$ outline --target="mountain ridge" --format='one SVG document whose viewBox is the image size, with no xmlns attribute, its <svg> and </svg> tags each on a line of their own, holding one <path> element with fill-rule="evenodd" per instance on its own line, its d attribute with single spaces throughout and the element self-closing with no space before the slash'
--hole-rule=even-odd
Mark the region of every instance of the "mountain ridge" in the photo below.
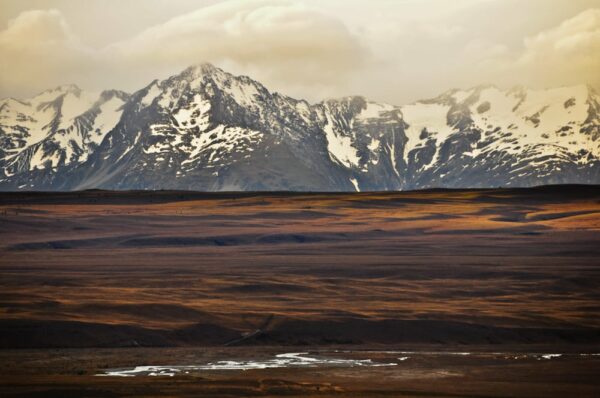
<svg viewBox="0 0 600 398">
<path fill-rule="evenodd" d="M 544 90 L 533 90 L 522 87 L 503 90 L 491 85 L 481 85 L 467 90 L 453 89 L 433 98 L 398 106 L 370 101 L 361 95 L 326 100 L 313 104 L 270 91 L 263 85 L 247 76 L 234 76 L 211 64 L 198 64 L 164 80 L 156 80 L 132 94 L 110 89 L 91 96 L 72 84 L 45 91 L 27 101 L 0 99 L 0 190 L 151 189 L 293 191 L 368 191 L 434 188 L 465 188 L 529 186 L 562 183 L 600 184 L 600 98 L 593 88 L 583 85 Z M 60 94 L 53 99 L 48 94 L 56 91 Z"/>
</svg>

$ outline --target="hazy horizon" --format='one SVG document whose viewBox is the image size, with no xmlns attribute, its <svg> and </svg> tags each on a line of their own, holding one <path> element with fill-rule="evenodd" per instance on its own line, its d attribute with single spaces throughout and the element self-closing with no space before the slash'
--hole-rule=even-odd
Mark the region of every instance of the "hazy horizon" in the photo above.
<svg viewBox="0 0 600 398">
<path fill-rule="evenodd" d="M 465 89 L 484 84 L 507 88 L 519 85 L 535 88 L 588 84 L 598 90 L 600 81 L 600 0 L 535 0 L 525 3 L 514 0 L 461 0 L 450 3 L 439 0 L 373 1 L 368 8 L 360 1 L 294 1 L 280 0 L 180 1 L 76 2 L 70 1 L 6 0 L 0 12 L 0 97 L 26 98 L 50 88 L 65 84 L 75 84 L 84 90 L 118 89 L 130 92 L 140 89 L 152 81 L 176 74 L 188 66 L 208 62 L 234 74 L 247 75 L 259 81 L 271 90 L 315 103 L 326 98 L 361 95 L 373 100 L 400 105 L 435 96 L 451 89 Z"/>
</svg>

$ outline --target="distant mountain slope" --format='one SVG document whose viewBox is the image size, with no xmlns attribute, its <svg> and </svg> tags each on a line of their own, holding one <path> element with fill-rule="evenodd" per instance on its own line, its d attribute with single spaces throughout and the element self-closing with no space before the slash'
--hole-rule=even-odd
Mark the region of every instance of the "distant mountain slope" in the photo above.
<svg viewBox="0 0 600 398">
<path fill-rule="evenodd" d="M 408 141 L 405 152 L 413 187 L 446 186 L 451 187 L 528 186 L 553 183 L 596 183 L 600 181 L 599 167 L 600 145 L 600 98 L 590 87 L 580 86 L 537 91 L 518 88 L 504 92 L 493 86 L 481 86 L 468 91 L 453 91 L 431 100 L 419 102 L 402 108 L 405 121 L 411 126 L 407 131 Z"/>
<path fill-rule="evenodd" d="M 161 81 L 155 81 L 130 96 L 117 91 L 106 91 L 98 96 L 89 95 L 72 86 L 60 87 L 23 102 L 11 99 L 0 101 L 0 190 L 68 190 L 92 188 L 123 189 L 256 190 L 341 191 L 368 190 L 396 190 L 435 187 L 531 186 L 552 183 L 600 183 L 600 97 L 588 86 L 579 86 L 537 91 L 519 88 L 504 92 L 492 86 L 480 86 L 467 91 L 453 90 L 435 98 L 400 107 L 372 102 L 360 97 L 350 97 L 313 104 L 270 92 L 262 84 L 244 76 L 234 76 L 209 64 L 203 64 Z"/>
<path fill-rule="evenodd" d="M 128 98 L 127 94 L 117 91 L 105 91 L 99 94 L 85 93 L 75 86 L 62 86 L 55 89 L 46 91 L 27 101 L 8 99 L 0 101 L 0 165 L 5 176 L 27 174 L 35 170 L 44 170 L 48 173 L 52 173 L 66 166 L 83 163 L 102 141 L 104 137 L 119 121 L 123 105 Z"/>
</svg>

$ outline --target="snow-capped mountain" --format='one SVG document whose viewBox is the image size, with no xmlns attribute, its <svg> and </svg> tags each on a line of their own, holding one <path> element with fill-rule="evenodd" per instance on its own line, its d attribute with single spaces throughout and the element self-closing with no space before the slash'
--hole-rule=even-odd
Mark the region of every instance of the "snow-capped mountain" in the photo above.
<svg viewBox="0 0 600 398">
<path fill-rule="evenodd" d="M 554 183 L 600 183 L 600 97 L 588 85 L 536 91 L 520 88 L 504 91 L 492 86 L 480 86 L 467 91 L 453 90 L 435 98 L 401 106 L 371 102 L 362 97 L 350 97 L 313 104 L 271 92 L 261 84 L 245 76 L 234 76 L 209 64 L 203 64 L 161 81 L 155 81 L 131 95 L 109 90 L 95 96 L 70 86 L 45 92 L 27 101 L 7 100 L 0 101 L 0 190 L 28 189 L 67 190 L 93 188 L 116 189 L 276 190 L 346 191 L 363 190 L 396 190 L 435 187 L 474 187 L 527 186 Z"/>
<path fill-rule="evenodd" d="M 116 124 L 120 118 L 123 105 L 128 98 L 127 94 L 117 91 L 105 91 L 99 94 L 85 93 L 75 86 L 70 85 L 48 90 L 26 101 L 21 101 L 10 98 L 0 101 L 0 163 L 4 175 L 8 177 L 37 170 L 44 170 L 48 173 L 52 173 L 69 165 L 82 163 L 97 147 L 106 135 Z"/>
<path fill-rule="evenodd" d="M 529 90 L 521 87 L 506 91 L 490 86 L 482 86 L 466 91 L 454 90 L 434 99 L 411 104 L 402 108 L 404 119 L 410 127 L 406 131 L 408 141 L 404 152 L 413 188 L 436 186 L 454 187 L 525 186 L 555 183 L 600 183 L 600 172 L 598 160 L 600 156 L 600 97 L 587 85 L 545 90 Z"/>
</svg>

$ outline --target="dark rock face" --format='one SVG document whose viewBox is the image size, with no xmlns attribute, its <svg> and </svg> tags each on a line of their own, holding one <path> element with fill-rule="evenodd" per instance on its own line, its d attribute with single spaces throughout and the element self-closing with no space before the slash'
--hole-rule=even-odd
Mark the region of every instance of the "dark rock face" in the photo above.
<svg viewBox="0 0 600 398">
<path fill-rule="evenodd" d="M 259 83 L 245 76 L 236 77 L 208 64 L 191 67 L 165 81 L 156 81 L 131 95 L 116 91 L 106 91 L 91 100 L 77 88 L 69 86 L 46 92 L 28 101 L 5 100 L 0 103 L 0 190 L 75 190 L 92 188 L 115 189 L 177 189 L 210 191 L 237 190 L 349 191 L 360 190 L 397 190 L 436 187 L 475 187 L 526 186 L 556 183 L 600 183 L 600 137 L 599 96 L 585 86 L 542 91 L 532 91 L 520 88 L 506 92 L 486 85 L 466 91 L 453 90 L 437 98 L 400 107 L 371 102 L 361 97 L 350 97 L 311 104 L 269 91 Z"/>
</svg>

